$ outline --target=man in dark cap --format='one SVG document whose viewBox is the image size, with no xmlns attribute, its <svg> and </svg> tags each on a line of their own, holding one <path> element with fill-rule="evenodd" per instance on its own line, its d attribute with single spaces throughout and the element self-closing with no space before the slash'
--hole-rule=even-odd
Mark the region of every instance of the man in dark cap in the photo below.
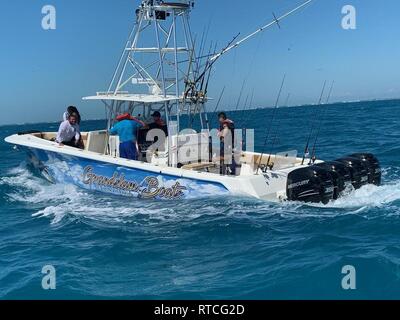
<svg viewBox="0 0 400 320">
<path fill-rule="evenodd" d="M 152 129 L 159 129 L 163 131 L 164 131 L 165 135 L 168 136 L 168 130 L 167 126 L 161 116 L 161 114 L 159 111 L 155 111 L 151 116 L 153 117 L 153 122 L 149 124 L 149 128 Z"/>
</svg>

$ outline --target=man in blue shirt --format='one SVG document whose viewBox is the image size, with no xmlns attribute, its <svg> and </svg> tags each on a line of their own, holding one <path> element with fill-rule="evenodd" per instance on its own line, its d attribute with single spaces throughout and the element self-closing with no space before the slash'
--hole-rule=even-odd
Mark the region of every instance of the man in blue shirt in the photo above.
<svg viewBox="0 0 400 320">
<path fill-rule="evenodd" d="M 119 149 L 120 153 L 120 157 L 131 160 L 137 160 L 137 149 L 136 145 L 137 137 L 137 132 L 140 127 L 144 126 L 144 123 L 131 117 L 129 119 L 125 119 L 118 122 L 108 131 L 112 135 L 118 135 L 120 140 L 120 144 Z"/>
</svg>

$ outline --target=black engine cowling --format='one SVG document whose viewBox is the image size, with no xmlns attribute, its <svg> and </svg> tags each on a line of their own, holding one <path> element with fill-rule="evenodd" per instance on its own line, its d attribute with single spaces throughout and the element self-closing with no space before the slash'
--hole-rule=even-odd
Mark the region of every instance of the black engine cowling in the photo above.
<svg viewBox="0 0 400 320">
<path fill-rule="evenodd" d="M 356 158 L 364 162 L 368 169 L 368 183 L 373 184 L 379 186 L 381 183 L 381 169 L 379 161 L 373 154 L 367 153 L 357 153 L 349 156 L 349 157 Z"/>
<path fill-rule="evenodd" d="M 356 153 L 334 161 L 326 162 L 300 168 L 293 171 L 288 174 L 287 183 L 287 199 L 290 201 L 297 201 L 317 203 L 321 202 L 327 204 L 330 200 L 339 198 L 341 194 L 347 187 L 352 185 L 356 190 L 367 184 L 381 185 L 381 168 L 378 160 L 373 154 L 367 153 Z"/>
<path fill-rule="evenodd" d="M 328 162 L 317 164 L 316 166 L 326 170 L 331 174 L 334 186 L 334 193 L 333 198 L 338 199 L 341 193 L 347 188 L 352 185 L 352 181 L 350 169 L 347 168 L 343 163 L 332 161 Z"/>
<path fill-rule="evenodd" d="M 289 173 L 287 181 L 287 198 L 291 201 L 297 201 L 317 203 L 323 202 L 322 203 L 326 204 L 334 198 L 334 192 L 335 190 L 332 175 L 326 170 L 317 166 L 310 166 L 295 170 Z"/>
<path fill-rule="evenodd" d="M 350 171 L 353 187 L 356 189 L 358 189 L 365 185 L 369 183 L 369 170 L 366 162 L 363 161 L 357 158 L 348 156 L 350 157 L 348 157 L 342 158 L 334 161 L 344 164 Z"/>
</svg>

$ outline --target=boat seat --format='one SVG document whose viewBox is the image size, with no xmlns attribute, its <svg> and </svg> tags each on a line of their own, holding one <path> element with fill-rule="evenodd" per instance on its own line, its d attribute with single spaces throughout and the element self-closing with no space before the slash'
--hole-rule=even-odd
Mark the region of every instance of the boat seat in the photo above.
<svg viewBox="0 0 400 320">
<path fill-rule="evenodd" d="M 217 167 L 215 163 L 205 162 L 201 162 L 203 163 L 196 163 L 188 164 L 183 166 L 182 169 L 189 170 L 193 170 L 191 171 L 197 170 L 201 170 L 211 168 Z"/>
<path fill-rule="evenodd" d="M 43 132 L 39 132 L 41 133 L 33 133 L 32 135 L 38 138 L 46 140 L 51 141 L 55 139 L 57 135 L 57 133 Z"/>
<path fill-rule="evenodd" d="M 104 154 L 106 150 L 107 144 L 106 137 L 107 139 L 107 131 L 101 130 L 99 131 L 93 131 L 89 132 L 86 134 L 82 134 L 82 139 L 84 143 L 85 147 L 86 150 L 89 151 L 97 153 Z"/>
</svg>

